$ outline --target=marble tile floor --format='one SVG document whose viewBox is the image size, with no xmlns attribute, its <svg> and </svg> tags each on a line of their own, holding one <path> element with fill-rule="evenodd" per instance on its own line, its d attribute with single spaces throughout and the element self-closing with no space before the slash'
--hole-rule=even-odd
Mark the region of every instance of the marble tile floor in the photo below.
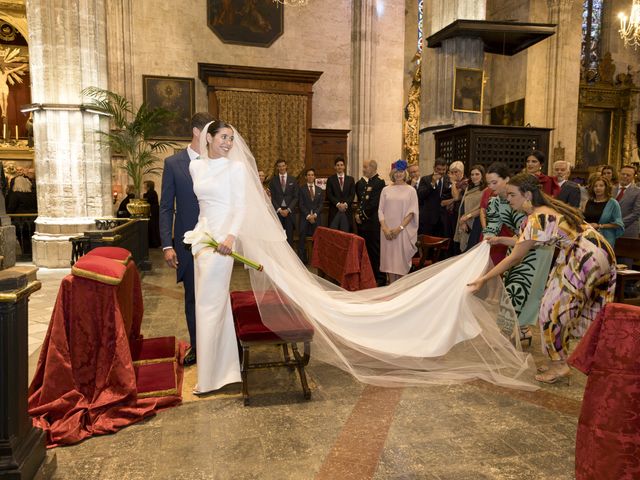
<svg viewBox="0 0 640 480">
<path fill-rule="evenodd" d="M 77 445 L 53 449 L 57 457 L 56 480 L 89 479 L 189 479 L 252 479 L 385 480 L 389 479 L 472 480 L 518 479 L 573 480 L 575 432 L 586 377 L 575 371 L 573 385 L 547 385 L 533 393 L 500 388 L 484 382 L 411 388 L 388 389 L 363 385 L 336 368 L 313 360 L 307 369 L 313 398 L 304 402 L 296 374 L 283 369 L 250 372 L 251 406 L 243 407 L 238 384 L 210 396 L 198 399 L 189 393 L 195 381 L 195 366 L 185 369 L 184 403 L 112 435 L 91 438 Z M 182 292 L 171 270 L 164 268 L 160 252 L 152 252 L 153 270 L 144 275 L 145 320 L 142 327 L 144 336 L 176 335 L 184 340 L 188 338 L 182 312 Z M 30 342 L 43 338 L 60 280 L 67 272 L 39 270 L 44 289 L 33 296 L 30 305 Z M 232 283 L 233 289 L 247 289 L 248 279 L 242 268 L 235 268 Z M 30 355 L 30 371 L 33 375 L 40 345 Z M 539 359 L 539 343 L 528 349 Z"/>
</svg>

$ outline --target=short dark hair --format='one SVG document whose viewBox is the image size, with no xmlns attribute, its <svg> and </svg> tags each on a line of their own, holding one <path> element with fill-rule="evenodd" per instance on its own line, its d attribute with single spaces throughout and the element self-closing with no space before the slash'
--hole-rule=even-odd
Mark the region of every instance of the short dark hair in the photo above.
<svg viewBox="0 0 640 480">
<path fill-rule="evenodd" d="M 447 162 L 444 158 L 440 157 L 435 158 L 434 167 L 437 166 L 447 166 Z"/>
<path fill-rule="evenodd" d="M 191 129 L 196 128 L 201 131 L 207 123 L 215 121 L 213 116 L 207 112 L 196 112 L 191 119 Z"/>
<path fill-rule="evenodd" d="M 281 158 L 282 159 L 278 159 L 275 163 L 276 166 L 281 163 L 287 164 L 287 161 L 286 160 Z"/>
<path fill-rule="evenodd" d="M 145 180 L 144 183 L 146 184 L 149 191 L 154 191 L 155 189 L 155 185 L 154 181 L 150 180 Z"/>
<path fill-rule="evenodd" d="M 487 170 L 487 174 L 492 173 L 498 175 L 501 179 L 511 178 L 511 173 L 508 167 L 504 163 L 500 162 L 494 162 L 489 166 Z"/>
<path fill-rule="evenodd" d="M 340 156 L 337 156 L 334 162 L 334 166 L 337 165 L 338 162 L 342 162 L 346 164 L 344 157 Z"/>
<path fill-rule="evenodd" d="M 634 170 L 634 175 L 637 174 L 637 167 L 635 165 L 629 164 L 625 164 L 619 169 L 621 170 L 625 168 L 629 168 Z"/>
<path fill-rule="evenodd" d="M 314 168 L 309 168 L 305 170 L 305 177 L 309 172 L 313 172 L 315 176 L 315 172 L 316 173 Z"/>
</svg>

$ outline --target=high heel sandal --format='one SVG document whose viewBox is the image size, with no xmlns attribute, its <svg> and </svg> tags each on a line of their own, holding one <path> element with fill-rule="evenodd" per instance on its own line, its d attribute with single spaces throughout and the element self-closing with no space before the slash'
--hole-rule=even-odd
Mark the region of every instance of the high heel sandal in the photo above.
<svg viewBox="0 0 640 480">
<path fill-rule="evenodd" d="M 556 372 L 552 371 L 550 367 L 547 366 L 545 371 L 541 374 L 537 375 L 534 377 L 536 381 L 549 384 L 553 384 L 562 381 L 566 381 L 568 386 L 571 386 L 572 378 L 572 373 L 568 366 L 566 372 Z"/>
<path fill-rule="evenodd" d="M 533 335 L 532 331 L 531 330 L 529 326 L 520 329 L 520 343 L 522 347 L 523 342 L 527 342 L 527 347 L 531 347 Z"/>
</svg>

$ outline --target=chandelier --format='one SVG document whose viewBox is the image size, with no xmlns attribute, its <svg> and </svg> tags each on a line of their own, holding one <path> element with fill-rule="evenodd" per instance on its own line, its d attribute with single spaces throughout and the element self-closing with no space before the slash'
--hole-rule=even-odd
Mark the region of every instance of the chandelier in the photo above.
<svg viewBox="0 0 640 480">
<path fill-rule="evenodd" d="M 303 6 L 305 6 L 308 2 L 308 0 L 273 0 L 273 2 L 278 4 L 296 7 Z"/>
<path fill-rule="evenodd" d="M 620 20 L 620 28 L 619 32 L 623 40 L 625 46 L 631 45 L 636 49 L 640 44 L 640 0 L 633 0 L 630 14 L 628 18 L 624 13 L 619 13 L 618 17 Z"/>
</svg>

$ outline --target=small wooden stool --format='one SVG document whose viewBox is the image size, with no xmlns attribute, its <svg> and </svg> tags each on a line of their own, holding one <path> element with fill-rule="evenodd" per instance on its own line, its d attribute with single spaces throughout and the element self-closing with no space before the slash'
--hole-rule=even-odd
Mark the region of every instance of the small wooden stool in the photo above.
<svg viewBox="0 0 640 480">
<path fill-rule="evenodd" d="M 311 393 L 308 384 L 304 367 L 308 364 L 310 357 L 310 345 L 314 332 L 313 326 L 301 317 L 282 319 L 278 329 L 282 337 L 275 333 L 263 324 L 253 291 L 235 291 L 230 294 L 235 328 L 241 360 L 241 371 L 243 400 L 246 407 L 250 402 L 248 388 L 248 370 L 253 369 L 260 369 L 278 367 L 296 368 L 299 374 L 301 384 L 305 400 L 310 399 Z M 270 345 L 281 346 L 284 357 L 282 361 L 250 363 L 250 347 L 260 345 Z M 304 347 L 303 353 L 301 355 L 297 343 L 303 343 Z M 289 353 L 289 347 L 291 347 L 293 359 Z M 263 305 L 269 305 L 267 300 Z M 276 299 L 273 297 L 274 304 Z"/>
</svg>

